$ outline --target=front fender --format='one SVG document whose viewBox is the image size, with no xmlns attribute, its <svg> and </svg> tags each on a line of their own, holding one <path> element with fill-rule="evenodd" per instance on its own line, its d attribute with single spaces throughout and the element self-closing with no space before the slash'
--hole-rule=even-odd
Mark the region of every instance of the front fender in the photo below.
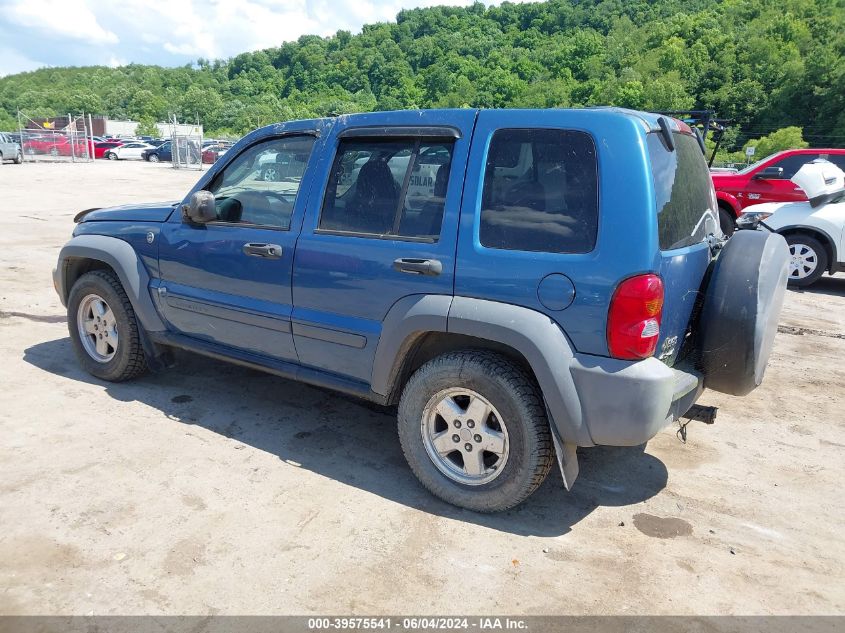
<svg viewBox="0 0 845 633">
<path fill-rule="evenodd" d="M 141 325 L 147 331 L 165 331 L 166 327 L 155 309 L 149 290 L 150 278 L 148 271 L 130 244 L 118 238 L 99 235 L 80 235 L 71 239 L 61 250 L 54 276 L 54 284 L 63 304 L 66 305 L 70 290 L 77 277 L 75 267 L 85 260 L 93 260 L 105 263 L 114 270 L 125 290 Z"/>
<path fill-rule="evenodd" d="M 717 200 L 724 203 L 731 208 L 735 217 L 739 216 L 742 210 L 742 206 L 737 198 L 731 194 L 719 191 L 716 191 Z"/>
</svg>

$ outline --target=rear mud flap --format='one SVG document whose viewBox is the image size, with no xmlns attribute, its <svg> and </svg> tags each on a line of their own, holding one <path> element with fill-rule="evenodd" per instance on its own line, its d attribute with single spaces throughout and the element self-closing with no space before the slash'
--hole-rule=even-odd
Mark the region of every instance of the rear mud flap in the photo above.
<svg viewBox="0 0 845 633">
<path fill-rule="evenodd" d="M 570 491 L 579 473 L 579 467 L 576 452 L 577 447 L 574 443 L 562 441 L 553 423 L 550 423 L 557 461 L 560 469 L 566 491 Z"/>
</svg>

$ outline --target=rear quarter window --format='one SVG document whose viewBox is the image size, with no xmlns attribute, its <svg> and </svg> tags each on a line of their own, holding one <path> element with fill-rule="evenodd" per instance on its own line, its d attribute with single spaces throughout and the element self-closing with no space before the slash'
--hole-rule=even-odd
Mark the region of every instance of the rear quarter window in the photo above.
<svg viewBox="0 0 845 633">
<path fill-rule="evenodd" d="M 593 250 L 596 240 L 598 217 L 598 177 L 595 145 L 591 136 L 581 131 L 558 129 L 502 129 L 495 132 L 491 140 L 485 167 L 479 238 L 482 245 L 488 248 L 553 253 L 585 253 Z"/>
<path fill-rule="evenodd" d="M 697 140 L 692 136 L 680 133 L 673 133 L 675 150 L 671 151 L 666 147 L 658 133 L 651 133 L 646 136 L 654 182 L 660 250 L 673 250 L 701 242 L 708 234 L 717 232 L 717 204 L 711 177 Z"/>
</svg>

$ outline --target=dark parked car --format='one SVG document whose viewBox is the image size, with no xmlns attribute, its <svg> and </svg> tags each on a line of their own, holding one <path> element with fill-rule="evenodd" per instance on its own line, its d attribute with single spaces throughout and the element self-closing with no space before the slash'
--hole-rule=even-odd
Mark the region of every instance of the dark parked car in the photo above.
<svg viewBox="0 0 845 633">
<path fill-rule="evenodd" d="M 557 462 L 568 489 L 578 476 L 577 446 L 642 444 L 693 407 L 704 388 L 744 396 L 762 382 L 784 296 L 789 255 L 782 236 L 745 230 L 726 241 L 719 230 L 715 192 L 697 137 L 686 124 L 662 116 L 617 109 L 461 110 L 372 113 L 271 125 L 247 135 L 206 172 L 182 201 L 84 211 L 59 258 L 53 282 L 67 310 L 70 337 L 82 367 L 101 380 L 123 381 L 172 362 L 171 349 L 183 348 L 398 408 L 398 438 L 411 469 L 427 489 L 448 502 L 477 511 L 504 511 L 530 496 Z M 267 165 L 281 166 L 276 178 L 261 178 Z"/>
<path fill-rule="evenodd" d="M 142 158 L 150 162 L 159 162 L 161 161 L 172 162 L 172 141 L 166 140 L 156 148 L 151 150 L 145 150 L 142 154 Z M 198 147 L 192 147 L 187 151 L 184 146 L 180 148 L 183 163 L 187 152 L 189 158 L 188 162 L 197 163 L 201 161 L 202 157 Z"/>
<path fill-rule="evenodd" d="M 172 145 L 171 141 L 165 141 L 154 149 L 146 150 L 142 153 L 142 158 L 145 160 L 150 162 L 171 161 L 172 157 L 171 147 Z"/>
</svg>

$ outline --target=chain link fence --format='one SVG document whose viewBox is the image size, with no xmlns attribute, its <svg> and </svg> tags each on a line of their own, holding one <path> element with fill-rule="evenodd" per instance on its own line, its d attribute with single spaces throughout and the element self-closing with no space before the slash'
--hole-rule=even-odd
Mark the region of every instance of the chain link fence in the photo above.
<svg viewBox="0 0 845 633">
<path fill-rule="evenodd" d="M 24 112 L 18 111 L 18 123 L 21 148 L 25 161 L 64 162 L 87 162 L 93 159 L 94 150 L 89 117 L 84 114 L 73 116 L 44 118 L 40 117 L 31 117 Z"/>
<path fill-rule="evenodd" d="M 202 170 L 203 127 L 197 121 L 196 125 L 179 123 L 176 117 L 172 116 L 169 122 L 171 139 L 172 157 L 171 164 L 175 168 Z"/>
</svg>

